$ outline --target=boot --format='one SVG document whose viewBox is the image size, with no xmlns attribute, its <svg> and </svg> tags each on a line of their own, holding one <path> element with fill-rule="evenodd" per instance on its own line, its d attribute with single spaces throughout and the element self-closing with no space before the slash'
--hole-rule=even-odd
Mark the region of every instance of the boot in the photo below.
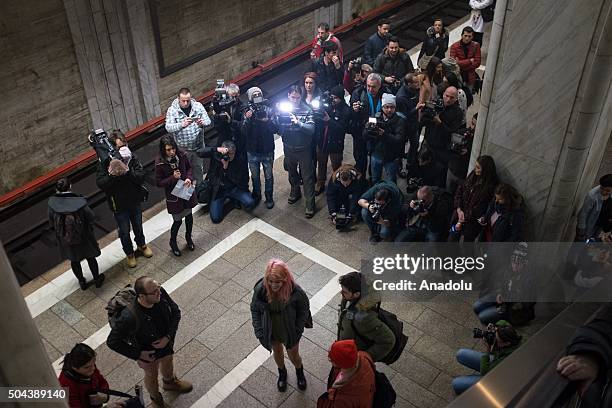
<svg viewBox="0 0 612 408">
<path fill-rule="evenodd" d="M 158 392 L 157 395 L 151 394 L 150 397 L 152 404 L 151 406 L 154 408 L 166 408 L 169 406 L 165 404 L 162 394 Z"/>
<path fill-rule="evenodd" d="M 187 393 L 192 392 L 193 388 L 192 384 L 184 380 L 180 380 L 175 376 L 170 380 L 163 379 L 163 389 L 167 391 L 171 391 L 181 393 Z"/>
<path fill-rule="evenodd" d="M 131 268 L 133 268 L 137 266 L 137 262 L 134 254 L 133 253 L 129 255 L 128 254 L 126 259 L 127 263 L 127 266 Z"/>
<path fill-rule="evenodd" d="M 194 251 L 195 249 L 195 245 L 193 241 L 191 236 L 190 235 L 186 235 L 185 237 L 187 245 L 187 247 L 190 251 Z"/>
<path fill-rule="evenodd" d="M 95 282 L 95 286 L 96 288 L 100 288 L 102 285 L 105 279 L 105 275 L 103 274 L 99 274 L 99 275 L 95 277 L 94 282 Z"/>
<path fill-rule="evenodd" d="M 185 237 L 187 244 L 187 246 L 190 251 L 194 251 L 195 249 L 195 245 L 192 239 L 193 220 L 193 216 L 194 215 L 190 214 L 185 217 L 186 232 Z"/>
<path fill-rule="evenodd" d="M 79 279 L 79 285 L 82 291 L 83 289 L 83 291 L 87 290 L 87 283 L 85 279 Z"/>
<path fill-rule="evenodd" d="M 279 392 L 285 392 L 287 388 L 287 371 L 285 367 L 283 368 L 278 368 L 279 376 L 277 383 L 277 387 Z"/>
<path fill-rule="evenodd" d="M 274 202 L 272 195 L 273 194 L 267 195 L 269 194 L 266 194 L 266 198 L 265 203 L 267 209 L 271 209 L 273 208 L 275 203 Z"/>
<path fill-rule="evenodd" d="M 304 375 L 304 371 L 303 367 L 300 368 L 296 368 L 296 373 L 298 389 L 304 391 L 307 387 L 307 383 L 306 379 Z"/>
<path fill-rule="evenodd" d="M 178 247 L 176 240 L 172 240 L 172 238 L 169 243 L 171 249 L 173 254 L 178 257 L 182 256 L 181 255 L 181 252 Z"/>
<path fill-rule="evenodd" d="M 153 252 L 152 251 L 147 245 L 142 245 L 144 246 L 139 246 L 138 248 L 146 258 L 150 258 L 153 256 Z"/>
<path fill-rule="evenodd" d="M 293 204 L 298 201 L 301 197 L 301 192 L 299 188 L 300 187 L 296 188 L 297 189 L 292 188 L 289 196 L 288 201 L 289 204 Z"/>
<path fill-rule="evenodd" d="M 256 206 L 260 203 L 261 199 L 262 198 L 261 193 L 257 192 L 253 192 L 252 194 L 252 198 L 253 198 L 255 202 L 255 206 Z"/>
</svg>

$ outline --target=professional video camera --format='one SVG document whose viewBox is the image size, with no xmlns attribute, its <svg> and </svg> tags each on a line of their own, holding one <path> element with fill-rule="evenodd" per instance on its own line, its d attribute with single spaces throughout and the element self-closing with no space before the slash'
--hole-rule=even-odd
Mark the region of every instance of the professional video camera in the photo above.
<svg viewBox="0 0 612 408">
<path fill-rule="evenodd" d="M 88 136 L 88 140 L 90 144 L 95 151 L 97 155 L 100 162 L 105 162 L 109 157 L 121 160 L 121 157 L 118 150 L 110 141 L 107 133 L 102 129 L 94 129 Z"/>
<path fill-rule="evenodd" d="M 313 114 L 314 118 L 322 120 L 325 112 L 331 112 L 332 108 L 333 100 L 331 93 L 328 91 L 323 92 L 319 98 L 312 101 L 311 105 L 313 109 Z"/>
<path fill-rule="evenodd" d="M 276 105 L 276 116 L 279 126 L 288 126 L 292 125 L 292 115 L 297 117 L 304 116 L 308 113 L 306 112 L 297 110 L 297 108 L 291 102 L 287 101 L 283 101 Z"/>
<path fill-rule="evenodd" d="M 414 200 L 415 207 L 413 209 L 416 213 L 420 213 L 425 211 L 425 202 L 422 200 L 417 200 Z"/>
<path fill-rule="evenodd" d="M 352 68 L 351 71 L 355 73 L 359 73 L 361 72 L 361 68 L 363 64 L 362 59 L 362 57 L 358 57 L 350 61 L 349 64 L 352 64 Z"/>
<path fill-rule="evenodd" d="M 216 82 L 215 92 L 212 101 L 212 107 L 216 114 L 219 114 L 223 112 L 230 113 L 230 106 L 234 101 L 228 94 L 225 85 L 224 79 L 217 79 Z"/>
<path fill-rule="evenodd" d="M 335 225 L 336 229 L 339 230 L 343 229 L 349 225 L 351 221 L 351 216 L 347 211 L 344 205 L 342 205 L 340 209 L 336 214 L 334 217 Z"/>
<path fill-rule="evenodd" d="M 444 105 L 442 100 L 440 98 L 434 101 L 430 101 L 426 102 L 421 112 L 421 121 L 427 123 L 433 122 L 433 118 L 444 110 Z"/>
<path fill-rule="evenodd" d="M 248 104 L 248 109 L 252 111 L 255 118 L 258 119 L 264 119 L 268 117 L 267 111 L 267 107 L 265 104 L 266 100 L 261 96 L 254 96 Z"/>
<path fill-rule="evenodd" d="M 450 148 L 453 152 L 457 153 L 461 153 L 463 149 L 466 149 L 469 143 L 469 141 L 473 139 L 474 133 L 474 129 L 467 128 L 465 129 L 461 129 L 456 132 L 451 134 L 451 143 Z"/>
<path fill-rule="evenodd" d="M 493 328 L 488 328 L 484 330 L 483 330 L 479 328 L 474 328 L 473 331 L 473 338 L 477 339 L 479 338 L 483 338 L 488 345 L 490 346 L 494 344 L 496 339 L 496 330 L 493 326 Z"/>
<path fill-rule="evenodd" d="M 365 127 L 367 133 L 369 137 L 376 138 L 380 135 L 379 133 L 379 129 L 386 130 L 389 123 L 388 121 L 384 121 L 380 113 L 377 113 L 375 117 L 369 117 L 368 121 Z"/>
</svg>

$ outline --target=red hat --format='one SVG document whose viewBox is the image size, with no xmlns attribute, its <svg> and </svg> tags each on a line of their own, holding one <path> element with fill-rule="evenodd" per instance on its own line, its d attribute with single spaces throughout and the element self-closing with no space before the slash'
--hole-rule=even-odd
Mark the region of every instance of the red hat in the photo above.
<svg viewBox="0 0 612 408">
<path fill-rule="evenodd" d="M 358 352 L 356 344 L 352 338 L 348 340 L 343 340 L 334 342 L 331 347 L 329 351 L 328 356 L 332 363 L 336 366 L 343 369 L 347 369 L 354 368 L 356 365 L 358 356 Z"/>
</svg>

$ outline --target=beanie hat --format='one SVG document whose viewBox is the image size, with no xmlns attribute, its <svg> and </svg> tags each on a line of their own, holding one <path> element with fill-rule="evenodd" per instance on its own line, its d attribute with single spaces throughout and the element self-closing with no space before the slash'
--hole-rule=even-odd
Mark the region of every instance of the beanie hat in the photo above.
<svg viewBox="0 0 612 408">
<path fill-rule="evenodd" d="M 387 105 L 391 105 L 396 106 L 396 99 L 394 95 L 392 94 L 387 93 L 383 93 L 382 98 L 382 106 Z"/>
<path fill-rule="evenodd" d="M 259 92 L 263 97 L 263 93 L 260 88 L 256 87 L 252 87 L 247 90 L 247 96 L 249 101 L 252 101 L 254 93 Z"/>
<path fill-rule="evenodd" d="M 358 356 L 358 352 L 355 340 L 350 339 L 348 340 L 342 340 L 334 342 L 329 350 L 328 357 L 334 365 L 342 369 L 347 369 L 354 368 L 356 365 Z"/>
<path fill-rule="evenodd" d="M 332 95 L 336 96 L 341 99 L 344 98 L 345 93 L 344 89 L 342 85 L 337 85 L 333 87 L 330 92 Z"/>
</svg>

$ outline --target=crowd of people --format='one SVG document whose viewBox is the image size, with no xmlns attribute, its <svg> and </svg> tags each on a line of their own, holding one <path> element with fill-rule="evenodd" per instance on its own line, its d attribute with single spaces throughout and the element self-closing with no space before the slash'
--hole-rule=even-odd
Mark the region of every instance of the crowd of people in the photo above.
<svg viewBox="0 0 612 408">
<path fill-rule="evenodd" d="M 323 22 L 312 42 L 311 63 L 297 85 L 291 85 L 282 101 L 269 102 L 259 87 L 248 88 L 246 102 L 240 100 L 240 88 L 235 83 L 220 88 L 209 111 L 191 96 L 190 88 L 182 87 L 166 113 L 166 136 L 161 137 L 155 168 L 156 186 L 164 190 L 167 211 L 172 217 L 169 246 L 174 257 L 183 255 L 177 237 L 184 221 L 186 250 L 194 251 L 192 210 L 198 202 L 207 204 L 211 222 L 221 223 L 229 206 L 249 211 L 264 201 L 267 210 L 275 206 L 274 175 L 275 135 L 280 135 L 284 153 L 283 164 L 290 186 L 287 202 L 293 205 L 303 198 L 305 218 L 312 218 L 317 211 L 317 199 L 323 192 L 331 224 L 348 232 L 352 224 L 363 221 L 370 232 L 370 242 L 516 242 L 516 247 L 500 281 L 474 304 L 474 311 L 485 328 L 480 335 L 486 344 L 486 352 L 462 349 L 456 354 L 459 363 L 479 373 L 454 379 L 452 385 L 459 395 L 522 344 L 515 326 L 527 325 L 535 316 L 535 303 L 513 301 L 516 292 L 534 286 L 527 268 L 528 246 L 525 240 L 525 203 L 519 191 L 499 177 L 493 157 L 479 155 L 472 170 L 468 171 L 478 114 L 466 117 L 479 87 L 483 20 L 492 0 L 472 0 L 471 26 L 464 26 L 460 40 L 449 45 L 449 31 L 439 18 L 427 29 L 416 67 L 397 37 L 390 34 L 391 23 L 383 18 L 365 44 L 363 57 L 345 62 L 341 42 Z M 317 407 L 371 407 L 380 386 L 374 363 L 384 361 L 399 339 L 379 317 L 380 300 L 363 275 L 354 271 L 339 278 L 342 300 L 338 313 L 337 341 L 328 348 L 331 367 L 326 393 L 319 398 Z M 114 351 L 137 362 L 144 373 L 144 385 L 155 407 L 166 407 L 157 379 L 161 370 L 163 390 L 181 393 L 191 392 L 192 384 L 175 376 L 173 366 L 174 342 L 181 316 L 180 308 L 156 280 L 144 275 L 114 298 L 122 297 L 109 310 L 110 333 L 106 344 Z M 285 351 L 294 368 L 299 391 L 308 388 L 299 346 L 305 328 L 313 327 L 308 297 L 295 281 L 286 262 L 273 258 L 252 291 L 251 312 L 255 338 L 272 354 L 278 370 L 277 390 L 285 392 L 288 384 Z M 115 150 L 99 161 L 97 184 L 105 193 L 116 222 L 128 268 L 137 267 L 136 251 L 147 257 L 154 256 L 143 233 L 141 202 L 147 198 L 143 166 L 120 131 L 111 131 L 108 139 Z M 83 196 L 73 193 L 68 179 L 58 181 L 56 194 L 49 200 L 49 217 L 64 257 L 68 258 L 82 290 L 88 289 L 80 262 L 86 259 L 97 287 L 104 283 L 95 259 L 101 254 L 93 232 L 94 215 Z M 65 356 L 60 382 L 70 389 L 70 407 L 99 406 L 108 400 L 109 385 L 95 366 L 95 351 L 82 343 Z M 578 216 L 577 240 L 596 239 L 609 242 L 612 228 L 612 175 L 605 175 L 589 193 Z M 579 376 L 567 372 L 574 364 L 593 365 L 591 360 L 576 358 L 559 362 L 559 370 L 570 378 Z M 344 162 L 345 135 L 352 137 L 353 163 Z M 211 125 L 215 130 L 215 138 L 204 140 L 204 130 Z M 407 188 L 398 186 L 398 178 L 406 179 Z M 134 230 L 136 250 L 129 233 Z M 262 196 L 261 167 L 265 178 Z"/>
</svg>

